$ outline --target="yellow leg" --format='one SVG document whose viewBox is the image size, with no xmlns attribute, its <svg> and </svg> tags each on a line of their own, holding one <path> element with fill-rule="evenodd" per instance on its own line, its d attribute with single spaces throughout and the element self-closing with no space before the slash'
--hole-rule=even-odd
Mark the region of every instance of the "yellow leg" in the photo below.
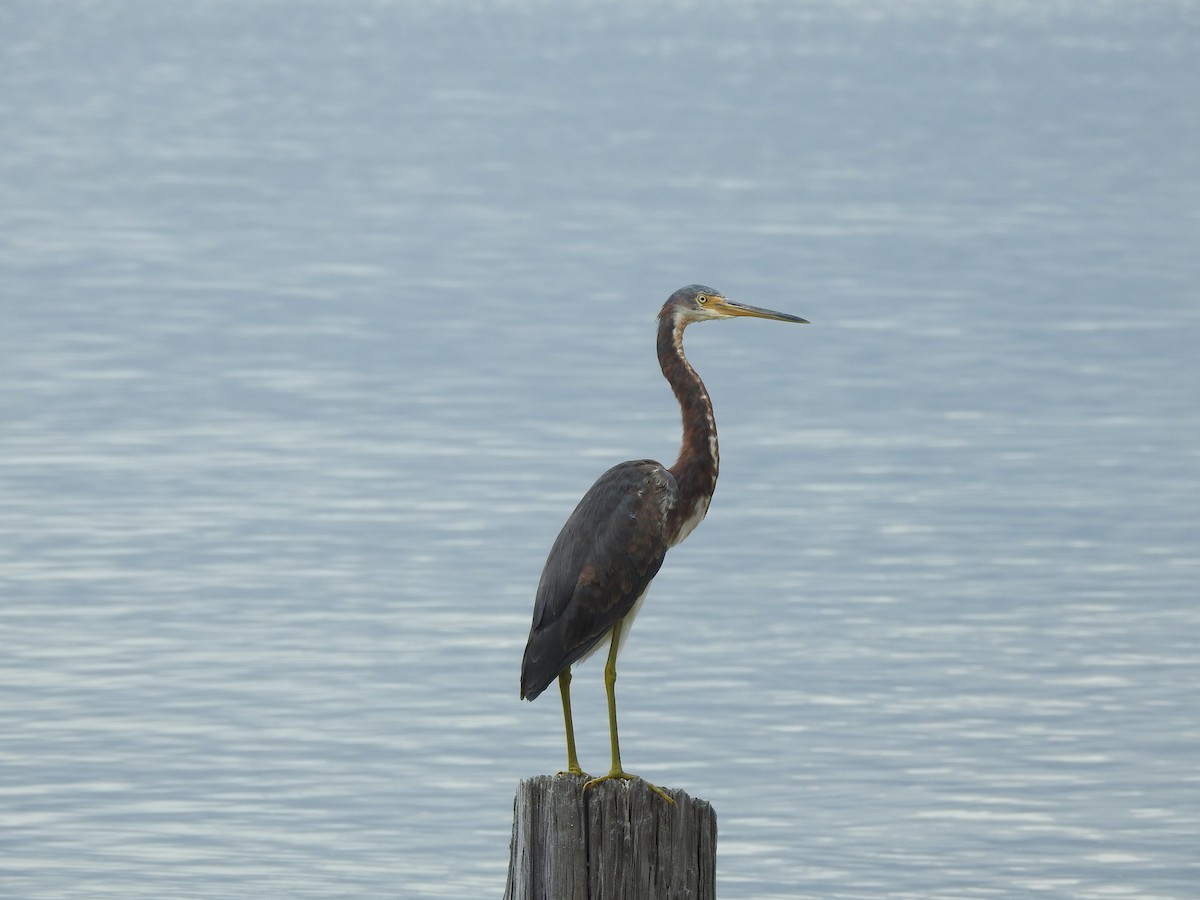
<svg viewBox="0 0 1200 900">
<path fill-rule="evenodd" d="M 587 777 L 581 768 L 577 758 L 569 691 L 571 679 L 571 673 L 569 668 L 560 673 L 558 678 L 563 708 L 566 735 L 568 762 L 568 768 L 564 774 L 581 775 Z"/>
<path fill-rule="evenodd" d="M 625 774 L 621 764 L 615 700 L 616 666 L 622 623 L 618 622 L 613 628 L 609 652 L 604 671 L 604 676 L 607 698 L 612 763 L 610 771 L 610 777 L 621 777 Z"/>
<path fill-rule="evenodd" d="M 607 775 L 588 781 L 584 786 L 584 791 L 601 782 L 612 779 L 631 780 L 638 777 L 624 771 L 620 757 L 615 698 L 616 666 L 622 623 L 618 622 L 613 628 L 609 652 L 604 672 L 607 697 L 612 763 L 610 771 Z M 659 787 L 646 782 L 651 789 L 668 802 L 674 804 L 673 799 Z"/>
</svg>

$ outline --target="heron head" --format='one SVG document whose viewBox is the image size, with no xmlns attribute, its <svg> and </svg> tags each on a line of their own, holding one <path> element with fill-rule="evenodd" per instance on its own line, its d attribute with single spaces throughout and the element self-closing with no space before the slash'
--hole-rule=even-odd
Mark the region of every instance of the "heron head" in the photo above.
<svg viewBox="0 0 1200 900">
<path fill-rule="evenodd" d="M 805 319 L 792 315 L 747 305 L 730 300 L 718 291 L 703 285 L 694 284 L 679 289 L 672 294 L 665 303 L 659 316 L 668 316 L 685 324 L 702 321 L 724 319 L 740 316 L 756 317 L 796 323 L 808 323 Z"/>
</svg>

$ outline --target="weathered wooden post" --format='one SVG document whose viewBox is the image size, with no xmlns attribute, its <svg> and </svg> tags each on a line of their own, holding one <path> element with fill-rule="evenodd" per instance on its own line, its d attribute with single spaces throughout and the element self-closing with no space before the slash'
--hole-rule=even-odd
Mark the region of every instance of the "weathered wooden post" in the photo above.
<svg viewBox="0 0 1200 900">
<path fill-rule="evenodd" d="M 665 789 L 675 804 L 668 804 L 639 779 L 605 781 L 583 792 L 583 779 L 576 775 L 536 776 L 520 782 L 515 799 L 510 864 L 504 900 L 715 900 L 716 814 L 710 804 L 674 789 Z"/>
</svg>

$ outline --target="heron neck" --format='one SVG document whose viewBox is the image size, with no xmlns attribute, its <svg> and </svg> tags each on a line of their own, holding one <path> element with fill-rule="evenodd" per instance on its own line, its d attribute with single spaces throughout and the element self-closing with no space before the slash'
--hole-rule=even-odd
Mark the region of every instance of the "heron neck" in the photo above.
<svg viewBox="0 0 1200 900">
<path fill-rule="evenodd" d="M 670 469 L 679 487 L 679 501 L 672 515 L 671 527 L 676 541 L 681 540 L 704 515 L 715 488 L 719 466 L 719 450 L 712 404 L 704 384 L 683 353 L 682 338 L 686 322 L 675 322 L 665 316 L 660 322 L 657 344 L 660 366 L 681 407 L 683 435 L 679 456 Z"/>
</svg>

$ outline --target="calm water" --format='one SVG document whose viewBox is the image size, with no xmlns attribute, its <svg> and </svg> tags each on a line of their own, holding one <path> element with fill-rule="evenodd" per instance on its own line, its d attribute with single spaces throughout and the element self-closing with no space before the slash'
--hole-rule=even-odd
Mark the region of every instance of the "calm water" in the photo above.
<svg viewBox="0 0 1200 900">
<path fill-rule="evenodd" d="M 519 663 L 543 555 L 581 492 L 613 461 L 675 453 L 678 415 L 653 360 L 652 316 L 669 291 L 693 280 L 815 322 L 802 328 L 748 320 L 693 329 L 688 348 L 716 401 L 725 464 L 710 519 L 667 561 L 622 661 L 624 759 L 632 770 L 713 801 L 720 817 L 719 888 L 722 898 L 1196 897 L 1200 880 L 1200 457 L 1200 162 L 1200 7 L 1186 3 L 447 3 L 13 2 L 0 12 L 0 894 L 13 897 L 499 897 L 517 780 L 563 765 L 557 700 L 517 701 Z M 593 662 L 575 680 L 581 761 L 597 772 L 608 760 L 600 668 Z"/>
</svg>

